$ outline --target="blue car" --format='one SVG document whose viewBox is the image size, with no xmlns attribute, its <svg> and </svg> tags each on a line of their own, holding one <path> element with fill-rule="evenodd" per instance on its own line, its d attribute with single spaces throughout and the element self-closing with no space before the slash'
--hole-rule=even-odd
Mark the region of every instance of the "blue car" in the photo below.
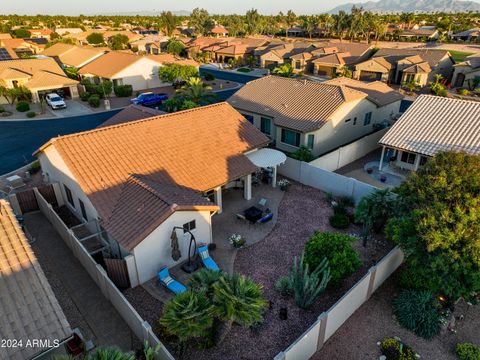
<svg viewBox="0 0 480 360">
<path fill-rule="evenodd" d="M 161 104 L 162 102 L 163 101 L 168 99 L 168 96 L 164 93 L 154 94 L 156 93 L 150 92 L 145 92 L 147 93 L 142 93 L 138 95 L 139 96 L 135 98 L 130 100 L 131 103 L 137 105 L 149 106 L 153 106 Z"/>
</svg>

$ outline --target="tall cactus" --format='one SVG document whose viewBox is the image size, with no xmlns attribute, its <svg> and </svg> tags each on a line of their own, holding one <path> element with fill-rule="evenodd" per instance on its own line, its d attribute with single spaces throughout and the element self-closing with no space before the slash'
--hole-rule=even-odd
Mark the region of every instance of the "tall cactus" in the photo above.
<svg viewBox="0 0 480 360">
<path fill-rule="evenodd" d="M 331 277 L 329 263 L 326 257 L 324 258 L 313 272 L 309 272 L 309 265 L 304 263 L 304 253 L 302 252 L 299 262 L 295 256 L 294 263 L 289 272 L 288 278 L 294 294 L 295 302 L 299 307 L 305 309 L 310 307 L 319 294 L 324 291 Z"/>
</svg>

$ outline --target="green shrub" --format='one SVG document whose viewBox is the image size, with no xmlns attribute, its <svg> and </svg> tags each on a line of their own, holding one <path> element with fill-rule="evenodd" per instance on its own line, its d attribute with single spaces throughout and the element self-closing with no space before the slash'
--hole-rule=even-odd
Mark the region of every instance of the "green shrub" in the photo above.
<svg viewBox="0 0 480 360">
<path fill-rule="evenodd" d="M 132 96 L 133 92 L 133 90 L 132 85 L 122 85 L 118 86 L 115 86 L 114 88 L 114 92 L 117 97 L 128 97 Z"/>
<path fill-rule="evenodd" d="M 461 89 L 457 89 L 457 93 L 462 96 L 468 96 L 470 94 L 469 90 L 464 88 L 459 88 Z"/>
<path fill-rule="evenodd" d="M 448 93 L 447 89 L 442 89 L 438 91 L 437 95 L 443 97 L 448 97 Z"/>
<path fill-rule="evenodd" d="M 329 222 L 331 226 L 337 229 L 344 229 L 348 228 L 350 223 L 349 218 L 346 214 L 340 213 L 336 213 L 329 218 Z"/>
<path fill-rule="evenodd" d="M 480 87 L 478 87 L 474 89 L 475 96 L 476 94 L 477 96 L 480 95 Z"/>
<path fill-rule="evenodd" d="M 393 304 L 394 312 L 400 325 L 415 333 L 417 335 L 429 340 L 439 333 L 440 327 L 439 304 L 433 295 L 429 291 L 409 290 L 403 290 Z"/>
<path fill-rule="evenodd" d="M 421 290 L 427 290 L 431 288 L 430 278 L 424 278 L 423 274 L 420 274 L 414 271 L 408 266 L 403 266 L 399 273 L 399 283 L 401 287 L 406 289 Z"/>
<path fill-rule="evenodd" d="M 86 91 L 80 94 L 80 99 L 83 101 L 88 101 L 88 100 L 92 94 L 90 92 Z"/>
<path fill-rule="evenodd" d="M 456 346 L 456 353 L 460 360 L 480 360 L 480 346 L 470 343 L 458 343 Z"/>
<path fill-rule="evenodd" d="M 28 102 L 24 101 L 19 101 L 16 106 L 16 110 L 20 112 L 25 112 L 30 110 L 30 106 Z"/>
<path fill-rule="evenodd" d="M 289 155 L 293 158 L 300 161 L 309 162 L 313 160 L 315 158 L 312 153 L 311 150 L 306 147 L 307 146 L 302 145 L 299 149 Z"/>
<path fill-rule="evenodd" d="M 29 170 L 31 174 L 34 174 L 38 172 L 39 170 L 40 172 L 41 166 L 39 161 L 34 161 L 36 162 L 33 162 Z"/>
<path fill-rule="evenodd" d="M 215 80 L 215 76 L 214 75 L 210 73 L 206 73 L 205 76 L 204 75 L 206 81 L 211 81 Z"/>
<path fill-rule="evenodd" d="M 281 294 L 285 296 L 289 296 L 293 295 L 293 290 L 288 276 L 281 276 L 277 281 L 275 285 L 275 287 Z"/>
<path fill-rule="evenodd" d="M 98 108 L 100 105 L 100 97 L 97 95 L 91 95 L 88 100 L 88 102 L 91 107 Z"/>
<path fill-rule="evenodd" d="M 317 268 L 324 257 L 328 259 L 331 272 L 331 282 L 338 285 L 342 280 L 353 273 L 360 267 L 361 263 L 359 255 L 352 245 L 356 238 L 351 236 L 342 234 L 325 232 L 323 233 L 315 232 L 305 246 L 305 262 L 313 269 Z"/>
<path fill-rule="evenodd" d="M 404 345 L 394 338 L 385 338 L 381 343 L 381 348 L 382 354 L 386 356 L 386 360 L 417 360 L 415 353 L 410 347 Z"/>
<path fill-rule="evenodd" d="M 303 309 L 309 308 L 320 293 L 324 291 L 330 280 L 330 270 L 328 261 L 325 257 L 319 262 L 318 266 L 311 272 L 309 265 L 304 262 L 304 254 L 303 251 L 299 262 L 296 256 L 293 265 L 290 269 L 288 276 L 281 278 L 277 281 L 276 287 L 283 295 L 293 295 L 296 305 Z"/>
<path fill-rule="evenodd" d="M 36 115 L 36 113 L 32 111 L 28 111 L 30 112 L 27 112 L 26 116 L 28 117 L 26 118 L 34 118 Z"/>
<path fill-rule="evenodd" d="M 248 73 L 254 70 L 250 69 L 251 68 L 238 68 L 237 71 L 240 72 L 244 73 Z"/>
<path fill-rule="evenodd" d="M 5 112 L 5 108 L 4 107 L 0 105 L 0 113 L 1 113 Z"/>
</svg>

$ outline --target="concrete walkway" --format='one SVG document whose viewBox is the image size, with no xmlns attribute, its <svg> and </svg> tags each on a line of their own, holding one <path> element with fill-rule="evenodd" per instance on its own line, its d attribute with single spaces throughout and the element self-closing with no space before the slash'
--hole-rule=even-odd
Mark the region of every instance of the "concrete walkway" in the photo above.
<svg viewBox="0 0 480 360">
<path fill-rule="evenodd" d="M 35 240 L 31 245 L 72 328 L 79 327 L 87 340 L 92 340 L 95 346 L 117 346 L 124 350 L 131 350 L 139 346 L 139 342 L 128 326 L 123 320 L 110 302 L 105 298 L 96 284 L 70 250 L 49 222 L 40 212 L 25 214 L 25 224 Z"/>
</svg>

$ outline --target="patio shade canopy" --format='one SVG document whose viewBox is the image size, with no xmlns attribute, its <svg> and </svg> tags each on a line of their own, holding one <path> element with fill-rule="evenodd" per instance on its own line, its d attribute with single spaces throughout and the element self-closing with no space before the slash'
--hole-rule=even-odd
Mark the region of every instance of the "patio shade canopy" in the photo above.
<svg viewBox="0 0 480 360">
<path fill-rule="evenodd" d="M 249 160 L 257 167 L 262 168 L 275 167 L 282 164 L 286 161 L 286 156 L 283 152 L 273 149 L 266 148 L 262 148 L 254 152 L 246 154 Z"/>
</svg>

